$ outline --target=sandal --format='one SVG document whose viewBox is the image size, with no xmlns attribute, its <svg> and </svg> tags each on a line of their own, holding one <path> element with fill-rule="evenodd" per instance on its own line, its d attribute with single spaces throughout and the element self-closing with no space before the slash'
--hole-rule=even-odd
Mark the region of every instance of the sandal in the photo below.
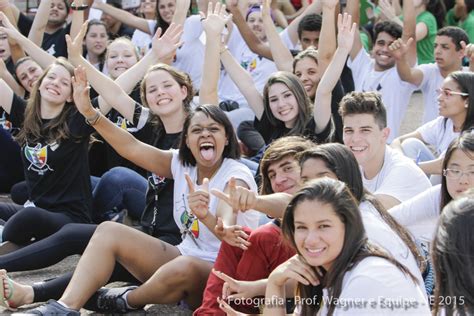
<svg viewBox="0 0 474 316">
<path fill-rule="evenodd" d="M 11 311 L 16 311 L 17 309 L 13 307 L 10 306 L 9 300 L 13 297 L 14 291 L 14 289 L 12 281 L 5 273 L 5 277 L 0 278 L 2 279 L 0 283 L 0 305 L 5 308 Z M 6 280 L 8 284 L 10 290 L 10 294 L 6 298 L 5 295 L 5 291 L 4 280 Z"/>
</svg>

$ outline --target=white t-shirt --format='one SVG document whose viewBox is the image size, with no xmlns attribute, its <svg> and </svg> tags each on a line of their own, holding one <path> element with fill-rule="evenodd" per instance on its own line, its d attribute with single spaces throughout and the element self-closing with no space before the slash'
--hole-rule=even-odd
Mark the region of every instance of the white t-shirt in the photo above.
<svg viewBox="0 0 474 316">
<path fill-rule="evenodd" d="M 424 293 L 423 284 L 415 284 L 412 279 L 393 264 L 385 259 L 371 256 L 366 258 L 361 261 L 351 270 L 345 273 L 342 284 L 342 290 L 333 315 L 413 315 L 426 316 L 431 315 L 428 303 Z M 330 298 L 327 289 L 323 289 L 323 304 L 319 315 L 327 315 Z"/>
<path fill-rule="evenodd" d="M 439 156 L 445 152 L 449 146 L 450 143 L 461 134 L 458 132 L 454 132 L 454 128 L 453 123 L 451 119 L 447 119 L 439 116 L 433 120 L 419 127 L 416 131 L 420 133 L 423 139 L 427 144 L 431 145 L 435 148 L 437 156 Z"/>
<path fill-rule="evenodd" d="M 435 89 L 441 88 L 443 82 L 445 78 L 443 77 L 437 64 L 424 64 L 418 66 L 417 69 L 421 70 L 423 74 L 423 79 L 421 83 L 418 88 L 422 91 L 424 100 L 424 106 L 423 123 L 426 123 L 435 119 L 439 116 L 438 105 L 438 99 L 437 101 L 438 94 Z M 461 70 L 468 71 L 468 67 L 465 67 Z"/>
<path fill-rule="evenodd" d="M 271 61 L 252 52 L 245 42 L 237 27 L 234 27 L 231 34 L 227 45 L 230 52 L 240 65 L 250 74 L 257 89 L 261 93 L 270 75 L 277 71 L 276 65 Z M 248 103 L 247 101 L 233 81 L 228 73 L 224 69 L 221 73 L 221 76 L 219 82 L 219 98 L 221 101 L 232 100 L 240 104 L 238 106 L 248 107 Z"/>
<path fill-rule="evenodd" d="M 348 59 L 347 63 L 348 67 L 352 70 L 352 74 L 355 86 L 355 91 L 364 92 L 372 91 L 380 93 L 387 112 L 387 125 L 390 129 L 390 134 L 387 142 L 391 143 L 394 138 L 398 137 L 401 123 L 406 113 L 412 92 L 416 89 L 416 86 L 401 80 L 395 66 L 384 71 L 374 71 L 375 62 L 362 47 L 354 60 Z"/>
<path fill-rule="evenodd" d="M 190 217 L 190 211 L 187 200 L 187 196 L 189 192 L 188 186 L 185 180 L 185 173 L 189 174 L 190 177 L 195 183 L 197 179 L 197 168 L 194 166 L 183 166 L 179 160 L 178 154 L 178 150 L 173 150 L 173 155 L 171 169 L 174 181 L 174 218 L 177 225 L 183 233 L 185 229 L 185 223 L 189 222 L 189 229 L 192 234 L 186 234 L 181 243 L 177 246 L 182 255 L 193 256 L 208 261 L 215 262 L 220 245 L 220 241 L 204 224 L 199 222 L 196 217 Z M 209 187 L 224 191 L 226 185 L 231 177 L 244 181 L 252 191 L 257 192 L 257 186 L 249 169 L 244 165 L 235 160 L 226 158 L 219 169 L 210 180 Z M 244 212 L 239 212 L 237 219 L 237 224 L 254 229 L 258 226 L 259 212 L 251 210 Z M 219 199 L 211 194 L 209 205 L 209 212 L 215 216 Z"/>
<path fill-rule="evenodd" d="M 172 66 L 188 74 L 192 80 L 194 89 L 199 90 L 201 81 L 202 71 L 204 56 L 204 46 L 199 39 L 200 36 L 203 30 L 199 15 L 191 15 L 185 20 L 181 40 L 183 44 L 176 52 L 176 56 Z M 153 33 L 156 26 L 156 21 L 149 21 L 150 32 Z M 150 43 L 152 37 L 150 35 Z"/>
<path fill-rule="evenodd" d="M 437 185 L 394 207 L 389 210 L 390 214 L 418 240 L 431 242 L 433 239 L 438 219 L 440 215 L 441 189 L 441 185 Z"/>
<path fill-rule="evenodd" d="M 423 284 L 423 279 L 415 258 L 408 247 L 389 225 L 384 221 L 374 206 L 369 201 L 363 201 L 359 207 L 361 212 L 363 224 L 370 242 L 371 242 L 384 249 L 397 261 L 407 267 L 412 274 L 419 280 L 420 284 Z"/>
<path fill-rule="evenodd" d="M 362 167 L 361 170 L 364 187 L 370 192 L 375 195 L 388 195 L 393 197 L 402 202 L 407 200 L 431 187 L 431 183 L 421 169 L 411 160 L 399 152 L 390 148 L 389 146 L 386 146 L 384 161 L 382 168 L 376 176 L 370 180 L 366 179 Z"/>
</svg>

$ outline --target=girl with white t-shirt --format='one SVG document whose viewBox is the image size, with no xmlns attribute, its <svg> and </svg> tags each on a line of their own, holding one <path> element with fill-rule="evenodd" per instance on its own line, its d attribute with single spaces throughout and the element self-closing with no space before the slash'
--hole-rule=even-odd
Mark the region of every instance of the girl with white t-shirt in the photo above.
<svg viewBox="0 0 474 316">
<path fill-rule="evenodd" d="M 283 233 L 297 250 L 298 254 L 274 270 L 269 277 L 266 291 L 264 315 L 285 315 L 285 284 L 290 280 L 295 280 L 298 284 L 298 295 L 295 299 L 297 304 L 295 315 L 313 315 L 319 312 L 321 315 L 358 314 L 395 314 L 406 313 L 420 315 L 430 315 L 422 286 L 406 267 L 378 248 L 368 243 L 358 205 L 350 191 L 344 183 L 328 178 L 324 178 L 309 183 L 294 196 L 285 212 L 282 227 Z M 319 284 L 324 288 L 321 296 Z"/>
<path fill-rule="evenodd" d="M 449 203 L 443 210 L 437 230 L 435 239 L 433 243 L 432 258 L 436 276 L 436 283 L 434 301 L 434 315 L 470 315 L 474 314 L 474 279 L 472 275 L 472 268 L 474 265 L 474 241 L 472 232 L 472 228 L 474 224 L 474 198 L 472 190 L 469 195 L 457 199 Z"/>
<path fill-rule="evenodd" d="M 217 254 L 221 238 L 233 243 L 237 229 L 224 230 L 225 234 L 213 232 L 219 217 L 227 225 L 239 224 L 255 228 L 258 222 L 258 214 L 253 211 L 235 214 L 230 206 L 209 195 L 209 189 L 213 188 L 227 192 L 235 185 L 243 186 L 256 191 L 257 187 L 249 169 L 237 161 L 240 155 L 237 140 L 231 124 L 224 113 L 217 106 L 205 105 L 196 107 L 185 120 L 179 150 L 162 150 L 143 144 L 109 121 L 104 119 L 100 113 L 92 107 L 88 98 L 84 70 L 76 70 L 75 97 L 78 110 L 88 119 L 101 136 L 121 154 L 146 169 L 167 178 L 174 179 L 174 218 L 183 235 L 183 242 L 177 246 L 173 246 L 136 230 L 119 224 L 107 222 L 99 226 L 85 251 L 68 287 L 59 302 L 51 301 L 38 309 L 45 313 L 76 313 L 96 290 L 105 284 L 117 261 L 145 284 L 139 287 L 100 290 L 97 304 L 106 312 L 125 312 L 149 303 L 175 303 L 183 299 L 192 307 L 198 306 L 207 278 Z M 180 102 L 186 95 L 186 90 L 180 88 L 165 92 L 161 87 L 147 91 L 147 99 L 156 101 L 149 103 L 150 108 L 159 108 L 172 102 Z M 130 99 L 123 102 L 135 102 Z"/>
<path fill-rule="evenodd" d="M 467 190 L 474 187 L 474 133 L 471 131 L 466 131 L 458 138 L 451 143 L 446 152 L 442 165 L 443 173 L 441 184 L 434 187 L 388 210 L 396 220 L 402 225 L 408 229 L 417 240 L 431 242 L 438 219 L 442 210 L 449 202 L 457 197 Z"/>
<path fill-rule="evenodd" d="M 462 132 L 474 127 L 474 85 L 474 73 L 457 71 L 452 73 L 447 76 L 438 92 L 439 112 L 439 117 L 434 120 L 423 125 L 413 132 L 396 138 L 392 143 L 392 147 L 396 148 L 403 151 L 405 155 L 420 163 L 420 167 L 428 174 L 440 174 L 441 170 L 442 156 L 452 140 L 459 136 Z M 427 145 L 434 147 L 434 155 L 428 147 Z"/>
</svg>

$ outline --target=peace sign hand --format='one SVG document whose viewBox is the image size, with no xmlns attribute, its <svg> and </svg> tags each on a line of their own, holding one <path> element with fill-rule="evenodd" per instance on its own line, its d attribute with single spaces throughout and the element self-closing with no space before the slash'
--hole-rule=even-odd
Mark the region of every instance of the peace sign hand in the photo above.
<svg viewBox="0 0 474 316">
<path fill-rule="evenodd" d="M 208 216 L 209 212 L 209 203 L 210 199 L 209 190 L 209 178 L 204 178 L 202 185 L 196 191 L 193 181 L 190 177 L 189 174 L 185 174 L 185 178 L 189 189 L 189 193 L 187 197 L 189 206 L 192 212 L 198 219 L 202 221 Z"/>
</svg>

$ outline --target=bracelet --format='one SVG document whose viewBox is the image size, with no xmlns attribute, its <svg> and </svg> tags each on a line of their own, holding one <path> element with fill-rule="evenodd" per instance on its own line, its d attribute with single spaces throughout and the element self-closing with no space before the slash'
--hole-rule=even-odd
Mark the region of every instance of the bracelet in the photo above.
<svg viewBox="0 0 474 316">
<path fill-rule="evenodd" d="M 83 11 L 89 8 L 90 7 L 86 4 L 83 4 L 78 6 L 74 5 L 74 2 L 71 6 L 70 4 L 70 9 L 74 11 Z"/>
<path fill-rule="evenodd" d="M 85 117 L 85 121 L 87 125 L 93 126 L 97 124 L 101 118 L 102 117 L 100 112 L 99 110 L 95 110 L 96 113 L 91 117 Z"/>
</svg>

